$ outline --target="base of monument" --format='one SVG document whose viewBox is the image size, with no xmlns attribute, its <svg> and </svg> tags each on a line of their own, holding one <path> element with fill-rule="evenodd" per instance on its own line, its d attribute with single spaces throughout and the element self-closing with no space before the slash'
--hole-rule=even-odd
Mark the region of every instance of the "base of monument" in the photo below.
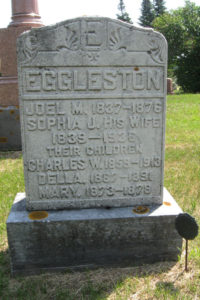
<svg viewBox="0 0 200 300">
<path fill-rule="evenodd" d="M 130 266 L 161 261 L 166 261 L 177 260 L 181 250 L 182 244 L 182 239 L 177 233 L 174 225 L 175 217 L 182 211 L 175 201 L 166 189 L 164 189 L 164 200 L 163 205 L 157 206 L 149 206 L 145 214 L 134 213 L 133 207 L 114 208 L 106 209 L 105 208 L 72 210 L 53 211 L 33 213 L 28 212 L 25 207 L 25 193 L 18 193 L 16 197 L 7 221 L 7 229 L 11 263 L 11 271 L 13 275 L 20 274 L 35 274 L 45 271 L 53 271 L 71 269 L 79 269 L 109 266 Z"/>
</svg>

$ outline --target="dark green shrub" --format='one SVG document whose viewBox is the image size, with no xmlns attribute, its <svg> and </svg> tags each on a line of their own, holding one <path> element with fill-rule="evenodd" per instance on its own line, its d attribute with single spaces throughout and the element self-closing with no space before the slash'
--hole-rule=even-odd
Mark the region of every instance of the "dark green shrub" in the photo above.
<svg viewBox="0 0 200 300">
<path fill-rule="evenodd" d="M 196 44 L 190 51 L 185 51 L 184 55 L 180 56 L 177 61 L 177 66 L 175 70 L 175 74 L 177 78 L 177 82 L 182 88 L 184 92 L 196 93 L 200 92 L 200 44 Z"/>
</svg>

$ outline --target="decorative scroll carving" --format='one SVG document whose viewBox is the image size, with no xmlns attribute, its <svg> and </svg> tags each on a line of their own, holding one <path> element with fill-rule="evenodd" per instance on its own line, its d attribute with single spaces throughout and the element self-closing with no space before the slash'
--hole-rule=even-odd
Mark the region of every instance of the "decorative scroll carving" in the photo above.
<svg viewBox="0 0 200 300">
<path fill-rule="evenodd" d="M 117 29 L 111 32 L 109 39 L 109 48 L 112 50 L 118 50 L 124 48 L 122 49 L 127 49 L 125 48 L 127 47 L 123 46 L 122 45 L 121 39 L 122 41 L 121 32 L 121 28 L 117 28 Z"/>
<path fill-rule="evenodd" d="M 162 40 L 158 39 L 153 39 L 151 38 L 149 42 L 150 50 L 148 52 L 153 60 L 158 63 L 164 63 L 164 62 L 165 56 L 164 58 L 165 49 L 164 42 Z"/>
<path fill-rule="evenodd" d="M 65 26 L 65 28 L 67 32 L 66 38 L 65 40 L 65 44 L 63 45 L 58 46 L 57 49 L 59 50 L 63 48 L 66 48 L 70 50 L 75 51 L 79 49 L 79 40 L 77 32 L 75 30 L 71 29 L 67 26 Z"/>
<path fill-rule="evenodd" d="M 85 56 L 88 62 L 94 63 L 99 61 L 101 50 L 106 50 L 115 51 L 122 50 L 130 52 L 138 52 L 137 48 L 142 46 L 137 44 L 137 40 L 139 37 L 130 40 L 129 37 L 130 32 L 122 26 L 108 23 L 107 30 L 100 30 L 101 34 L 95 35 L 99 25 L 91 29 L 85 28 L 84 21 L 81 22 L 72 22 L 67 25 L 63 25 L 52 30 L 51 42 L 51 46 L 46 47 L 41 41 L 42 39 L 37 40 L 37 34 L 34 33 L 24 37 L 24 44 L 23 53 L 25 57 L 25 61 L 28 61 L 36 57 L 39 50 L 43 52 L 59 51 L 65 49 L 73 52 L 78 51 L 77 55 Z M 163 64 L 165 61 L 166 46 L 164 40 L 154 32 L 148 37 L 145 43 L 145 49 L 142 45 L 144 51 L 151 57 L 153 61 L 159 64 Z M 56 36 L 56 39 L 54 43 L 54 36 Z"/>
<path fill-rule="evenodd" d="M 38 46 L 37 40 L 35 36 L 27 36 L 24 40 L 24 45 L 23 52 L 25 57 L 27 61 L 33 59 L 35 57 L 36 57 L 38 50 L 39 47 Z"/>
</svg>

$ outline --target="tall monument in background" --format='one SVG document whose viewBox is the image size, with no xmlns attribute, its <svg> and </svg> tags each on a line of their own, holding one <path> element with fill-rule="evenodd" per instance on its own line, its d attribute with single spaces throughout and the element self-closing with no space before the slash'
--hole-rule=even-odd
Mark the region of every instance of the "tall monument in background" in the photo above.
<svg viewBox="0 0 200 300">
<path fill-rule="evenodd" d="M 19 110 L 17 70 L 16 45 L 16 38 L 23 32 L 29 30 L 34 27 L 39 27 L 43 26 L 39 13 L 37 0 L 12 0 L 12 20 L 7 28 L 0 29 L 0 150 L 14 150 L 21 149 L 21 139 L 19 119 Z"/>
<path fill-rule="evenodd" d="M 39 16 L 38 1 L 36 0 L 12 0 L 12 21 L 9 25 L 9 27 L 12 26 L 22 27 L 23 26 L 40 27 L 43 25 L 41 19 L 40 14 Z"/>
</svg>

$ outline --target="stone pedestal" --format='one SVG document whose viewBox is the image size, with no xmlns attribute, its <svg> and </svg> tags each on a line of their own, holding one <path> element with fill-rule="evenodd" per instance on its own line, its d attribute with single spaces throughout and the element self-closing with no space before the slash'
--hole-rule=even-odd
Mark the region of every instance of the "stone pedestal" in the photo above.
<svg viewBox="0 0 200 300">
<path fill-rule="evenodd" d="M 163 205 L 148 206 L 149 211 L 144 214 L 138 214 L 133 211 L 134 207 L 112 208 L 83 209 L 41 212 L 36 214 L 35 218 L 45 216 L 39 220 L 34 220 L 33 214 L 27 211 L 25 207 L 25 194 L 21 193 L 17 194 L 9 216 L 7 222 L 7 230 L 11 261 L 11 271 L 13 275 L 20 274 L 35 274 L 44 271 L 53 271 L 71 269 L 75 269 L 94 268 L 100 266 L 130 266 L 145 263 L 149 263 L 168 260 L 177 260 L 181 250 L 182 240 L 175 230 L 174 222 L 177 215 L 182 212 L 178 205 L 166 189 L 164 189 L 164 200 Z"/>
</svg>

